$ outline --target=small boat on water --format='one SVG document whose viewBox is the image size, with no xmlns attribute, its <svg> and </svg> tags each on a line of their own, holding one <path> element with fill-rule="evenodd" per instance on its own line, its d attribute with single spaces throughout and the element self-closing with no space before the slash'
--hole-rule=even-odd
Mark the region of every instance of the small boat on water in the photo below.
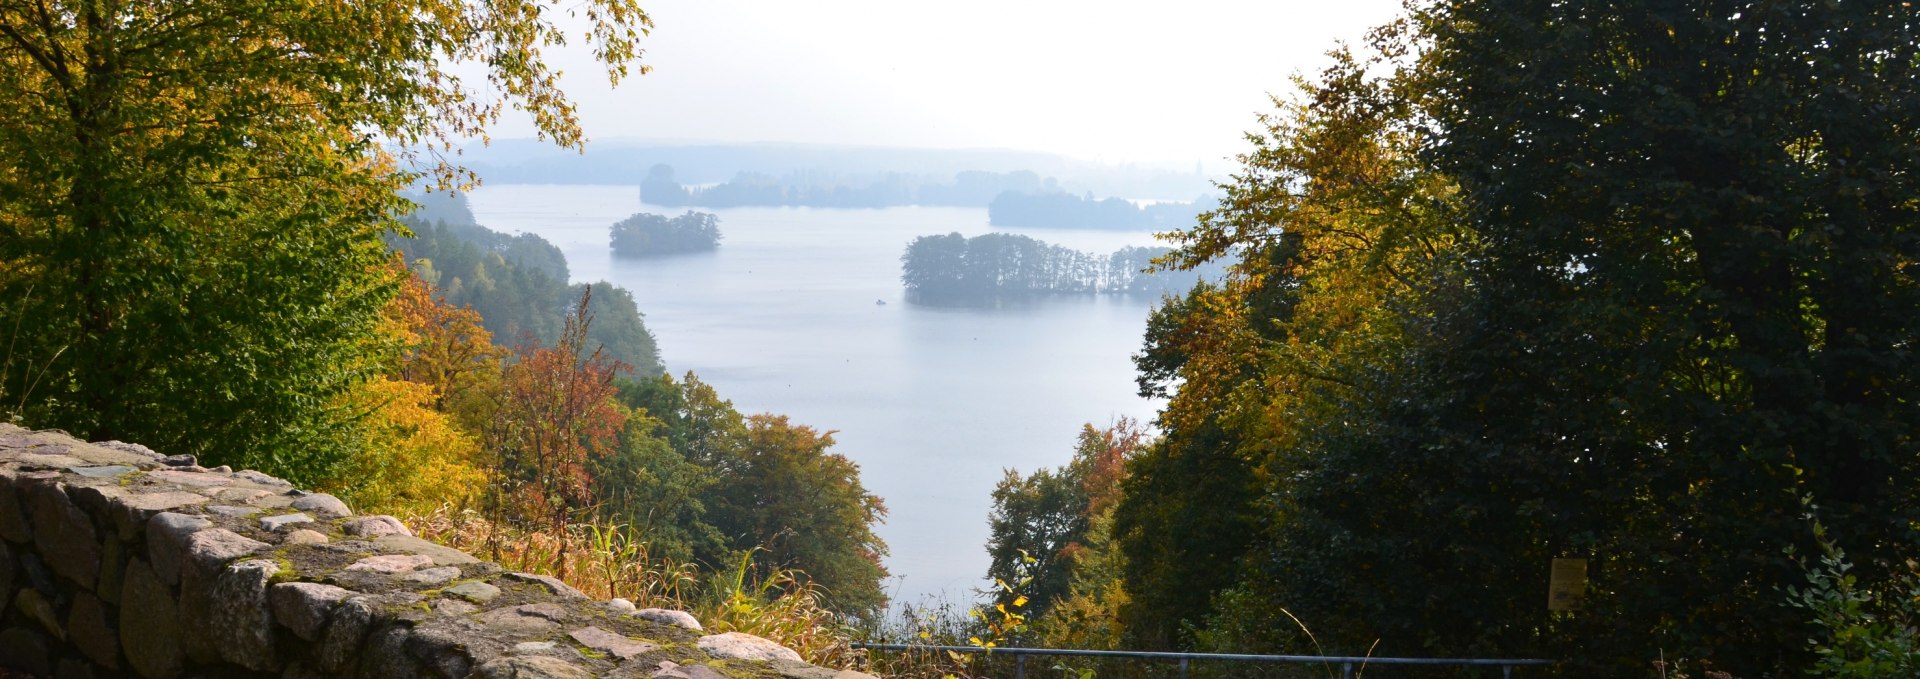
<svg viewBox="0 0 1920 679">
<path fill-rule="evenodd" d="M 881 299 L 876 299 L 875 304 L 877 306 L 884 306 L 887 304 L 885 300 Z"/>
</svg>

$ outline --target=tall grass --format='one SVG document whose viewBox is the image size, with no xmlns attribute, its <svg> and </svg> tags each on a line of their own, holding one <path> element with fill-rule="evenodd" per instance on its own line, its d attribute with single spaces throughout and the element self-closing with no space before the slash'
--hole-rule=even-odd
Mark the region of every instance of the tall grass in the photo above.
<svg viewBox="0 0 1920 679">
<path fill-rule="evenodd" d="M 851 668 L 866 666 L 866 653 L 849 646 L 853 629 L 843 617 L 823 607 L 823 591 L 798 571 L 776 570 L 763 576 L 751 567 L 751 553 L 747 553 L 727 577 L 711 580 L 706 596 L 694 606 L 695 612 L 710 632 L 742 632 L 778 641 L 795 650 L 816 665 Z"/>
</svg>

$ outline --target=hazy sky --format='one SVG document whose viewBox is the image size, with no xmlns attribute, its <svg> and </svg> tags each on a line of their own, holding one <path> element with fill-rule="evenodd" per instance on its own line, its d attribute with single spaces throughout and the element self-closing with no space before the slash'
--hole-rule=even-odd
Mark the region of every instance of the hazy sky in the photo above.
<svg viewBox="0 0 1920 679">
<path fill-rule="evenodd" d="M 1245 146 L 1240 135 L 1255 125 L 1255 113 L 1271 109 L 1266 95 L 1290 91 L 1289 75 L 1316 70 L 1339 40 L 1358 41 L 1366 29 L 1394 17 L 1400 0 L 1184 0 L 1176 2 L 1053 0 L 813 0 L 651 0 L 643 3 L 656 22 L 643 59 L 655 69 L 611 91 L 580 45 L 550 56 L 564 67 L 590 137 L 722 141 L 763 141 L 950 148 L 1002 148 L 1046 151 L 1111 162 L 1207 162 L 1213 168 Z M 495 130 L 496 139 L 531 135 L 525 123 L 510 120 Z"/>
</svg>

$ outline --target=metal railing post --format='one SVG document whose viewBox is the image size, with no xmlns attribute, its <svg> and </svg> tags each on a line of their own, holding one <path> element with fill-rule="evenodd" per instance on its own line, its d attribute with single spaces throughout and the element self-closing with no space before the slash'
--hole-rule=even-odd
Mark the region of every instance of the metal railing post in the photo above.
<svg viewBox="0 0 1920 679">
<path fill-rule="evenodd" d="M 1016 675 L 1017 679 L 1025 679 L 1025 654 L 1019 654 L 1015 656 L 1016 658 Z"/>
<path fill-rule="evenodd" d="M 1342 663 L 1342 675 L 1343 679 L 1353 679 L 1353 666 L 1351 662 Z"/>
<path fill-rule="evenodd" d="M 1179 659 L 1179 667 L 1181 679 L 1187 679 L 1188 675 L 1188 665 L 1189 661 L 1188 658 L 1183 657 Z"/>
</svg>

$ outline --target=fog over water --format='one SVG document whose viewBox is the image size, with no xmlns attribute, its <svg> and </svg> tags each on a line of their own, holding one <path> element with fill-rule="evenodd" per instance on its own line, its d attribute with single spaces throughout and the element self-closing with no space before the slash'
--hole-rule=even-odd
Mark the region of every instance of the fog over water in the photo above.
<svg viewBox="0 0 1920 679">
<path fill-rule="evenodd" d="M 1082 423 L 1103 426 L 1121 415 L 1149 421 L 1160 403 L 1136 396 L 1132 363 L 1152 300 L 1109 296 L 1057 297 L 994 309 L 925 307 L 903 300 L 899 259 L 907 243 L 921 235 L 959 232 L 968 236 L 1009 229 L 989 228 L 985 209 L 913 207 L 874 209 L 742 208 L 717 210 L 724 239 L 716 252 L 643 259 L 613 258 L 608 249 L 608 225 L 641 210 L 672 215 L 682 210 L 642 205 L 633 186 L 485 185 L 468 195 L 478 222 L 499 231 L 538 233 L 565 252 L 574 281 L 607 280 L 631 290 L 671 372 L 695 371 L 744 413 L 775 412 L 816 428 L 837 430 L 835 451 L 859 462 L 867 489 L 884 498 L 891 514 L 878 532 L 892 549 L 885 566 L 897 577 L 890 585 L 898 602 L 945 594 L 962 601 L 983 584 L 990 492 L 1006 467 L 1031 470 L 1066 462 Z M 1126 245 L 1153 245 L 1149 233 L 1025 229 L 1011 231 L 1075 249 L 1105 253 Z"/>
</svg>

